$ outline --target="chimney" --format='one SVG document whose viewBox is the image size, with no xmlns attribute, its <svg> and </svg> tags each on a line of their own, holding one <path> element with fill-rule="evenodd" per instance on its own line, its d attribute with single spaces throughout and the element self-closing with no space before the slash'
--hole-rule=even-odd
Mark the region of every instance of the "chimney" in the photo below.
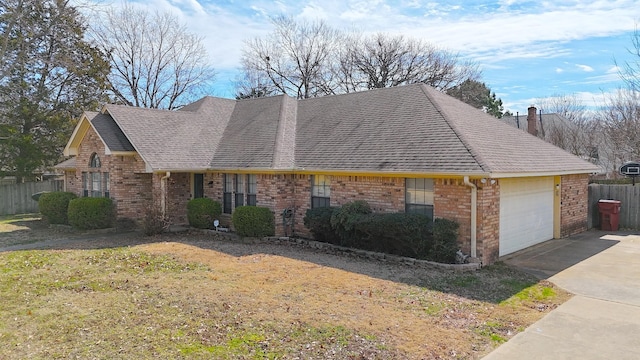
<svg viewBox="0 0 640 360">
<path fill-rule="evenodd" d="M 537 114 L 536 115 L 537 110 L 536 107 L 532 106 L 531 105 L 528 109 L 527 123 L 528 125 L 527 129 L 528 133 L 533 134 L 531 135 L 537 136 L 537 118 L 536 120 Z"/>
</svg>

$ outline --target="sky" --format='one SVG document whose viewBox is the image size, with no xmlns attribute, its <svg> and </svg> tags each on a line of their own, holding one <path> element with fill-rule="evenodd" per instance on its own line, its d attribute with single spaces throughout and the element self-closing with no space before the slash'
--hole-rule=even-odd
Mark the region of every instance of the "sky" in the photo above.
<svg viewBox="0 0 640 360">
<path fill-rule="evenodd" d="M 502 100 L 507 111 L 523 113 L 539 99 L 559 95 L 576 95 L 587 107 L 595 107 L 602 103 L 604 97 L 623 86 L 616 63 L 623 64 L 627 61 L 640 61 L 640 57 L 631 55 L 633 33 L 640 24 L 640 0 L 598 0 L 594 1 L 572 0 L 532 1 L 506 0 L 496 1 L 456 0 L 278 0 L 128 0 L 150 10 L 168 11 L 178 16 L 192 32 L 201 36 L 217 72 L 216 83 L 210 95 L 224 97 L 233 97 L 244 42 L 256 37 L 262 37 L 272 31 L 271 17 L 285 15 L 301 21 L 322 20 L 337 29 L 358 30 L 366 34 L 380 32 L 417 38 L 459 54 L 461 58 L 476 62 L 482 72 L 482 80 Z M 113 2 L 111 6 L 119 6 L 120 2 Z"/>
</svg>

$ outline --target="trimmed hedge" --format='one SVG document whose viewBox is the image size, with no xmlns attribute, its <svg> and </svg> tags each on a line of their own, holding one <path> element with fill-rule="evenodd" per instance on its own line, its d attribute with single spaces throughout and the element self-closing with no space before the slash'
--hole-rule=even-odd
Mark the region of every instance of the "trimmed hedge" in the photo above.
<svg viewBox="0 0 640 360">
<path fill-rule="evenodd" d="M 431 260 L 444 263 L 455 263 L 456 252 L 459 248 L 457 243 L 459 224 L 452 220 L 438 218 L 434 220 L 433 229 L 433 243 L 428 259 Z"/>
<path fill-rule="evenodd" d="M 189 225 L 196 228 L 207 229 L 213 228 L 213 222 L 222 214 L 222 207 L 220 203 L 209 198 L 197 198 L 190 200 L 187 204 L 187 216 Z"/>
<path fill-rule="evenodd" d="M 362 216 L 367 215 L 372 213 L 370 206 L 366 201 L 361 200 L 357 200 L 345 204 L 341 207 L 335 210 L 332 215 L 330 221 L 332 228 L 339 237 L 341 241 L 340 244 L 344 246 L 357 245 L 357 236 L 355 232 L 355 223 L 360 220 Z"/>
<path fill-rule="evenodd" d="M 113 202 L 110 198 L 103 198 L 84 197 L 74 199 L 69 202 L 68 215 L 69 224 L 76 228 L 84 230 L 93 229 L 100 229 L 112 227 L 115 222 L 115 208 Z"/>
<path fill-rule="evenodd" d="M 333 229 L 331 225 L 331 218 L 337 207 L 321 207 L 319 208 L 313 208 L 307 210 L 303 219 L 304 225 L 309 229 L 315 240 L 335 244 L 340 244 L 340 239 L 336 232 Z"/>
<path fill-rule="evenodd" d="M 77 197 L 74 193 L 68 192 L 50 192 L 48 193 L 43 193 L 38 200 L 38 207 L 40 212 L 47 220 L 51 224 L 68 224 L 68 215 L 67 217 L 69 202 Z"/>
<path fill-rule="evenodd" d="M 232 215 L 232 221 L 237 234 L 243 237 L 260 237 L 273 236 L 275 233 L 275 221 L 274 216 L 270 209 L 264 207 L 250 206 L 240 206 L 235 209 Z"/>
<path fill-rule="evenodd" d="M 360 218 L 354 225 L 356 235 L 352 244 L 347 245 L 373 251 L 399 255 L 422 259 L 427 259 L 431 248 L 433 244 L 432 229 L 432 222 L 429 216 L 422 214 L 390 213 L 382 214 L 370 214 Z"/>
<path fill-rule="evenodd" d="M 321 208 L 308 210 L 304 219 L 304 224 L 311 232 L 316 240 L 349 247 L 447 263 L 455 263 L 455 256 L 458 249 L 458 223 L 454 221 L 445 219 L 438 219 L 434 221 L 428 216 L 423 214 L 403 213 L 372 213 L 369 205 L 364 201 L 356 201 L 346 204 L 341 208 Z"/>
</svg>

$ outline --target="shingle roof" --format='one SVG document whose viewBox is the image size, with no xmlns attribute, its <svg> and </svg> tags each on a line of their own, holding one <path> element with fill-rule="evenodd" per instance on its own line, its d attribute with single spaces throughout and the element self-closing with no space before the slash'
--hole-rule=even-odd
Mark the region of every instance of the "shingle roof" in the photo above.
<svg viewBox="0 0 640 360">
<path fill-rule="evenodd" d="M 300 101 L 298 113 L 298 131 L 296 151 L 296 166 L 308 169 L 352 170 L 369 171 L 452 173 L 450 172 L 482 172 L 482 168 L 448 123 L 442 113 L 429 100 L 421 86 L 406 86 L 335 96 L 330 96 Z"/>
<path fill-rule="evenodd" d="M 207 169 L 227 125 L 236 102 L 233 100 L 208 97 L 199 101 L 199 106 L 194 112 L 187 109 L 179 111 L 173 111 L 139 108 L 117 105 L 106 105 L 106 111 L 115 121 L 126 135 L 138 152 L 153 170 L 180 170 Z"/>
<path fill-rule="evenodd" d="M 423 84 L 419 84 L 303 100 L 296 100 L 284 95 L 259 99 L 235 100 L 206 97 L 177 111 L 155 110 L 109 105 L 102 111 L 105 117 L 110 117 L 151 168 L 157 171 L 191 171 L 249 169 L 287 169 L 333 171 L 451 174 L 568 173 L 591 172 L 597 170 L 595 166 L 520 130 L 516 129 L 485 113 Z"/>
<path fill-rule="evenodd" d="M 91 123 L 107 146 L 112 151 L 133 151 L 135 150 L 133 146 L 115 122 L 111 116 L 99 113 L 85 112 Z"/>
<path fill-rule="evenodd" d="M 281 113 L 284 95 L 271 97 L 238 101 L 233 111 L 229 122 L 223 134 L 215 154 L 210 163 L 210 168 L 272 168 L 276 143 L 276 136 L 281 117 Z"/>
<path fill-rule="evenodd" d="M 596 166 L 534 136 L 508 125 L 496 118 L 431 88 L 423 86 L 432 101 L 440 107 L 448 122 L 456 131 L 462 142 L 471 150 L 479 164 L 486 173 L 525 173 L 564 172 L 571 171 L 588 173 L 599 170 Z"/>
</svg>

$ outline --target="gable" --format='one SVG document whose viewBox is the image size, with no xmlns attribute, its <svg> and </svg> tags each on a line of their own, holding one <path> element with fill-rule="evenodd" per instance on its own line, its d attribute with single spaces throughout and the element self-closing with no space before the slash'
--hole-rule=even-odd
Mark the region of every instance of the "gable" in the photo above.
<svg viewBox="0 0 640 360">
<path fill-rule="evenodd" d="M 107 155 L 114 154 L 129 154 L 135 152 L 135 149 L 131 143 L 110 116 L 101 113 L 91 112 L 85 112 L 76 126 L 63 152 L 65 156 L 74 156 L 78 155 L 78 149 L 81 145 L 88 131 L 92 129 L 95 133 L 102 143 L 104 149 L 103 153 Z"/>
</svg>

